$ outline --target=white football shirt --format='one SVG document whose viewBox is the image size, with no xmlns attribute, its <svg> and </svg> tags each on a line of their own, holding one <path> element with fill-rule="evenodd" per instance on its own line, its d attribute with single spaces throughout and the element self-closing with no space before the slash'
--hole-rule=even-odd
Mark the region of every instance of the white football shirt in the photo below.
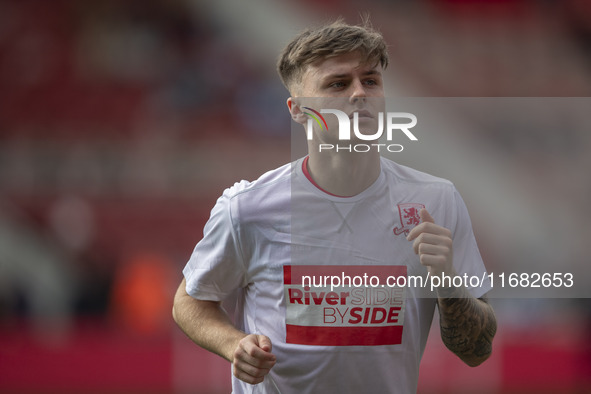
<svg viewBox="0 0 591 394">
<path fill-rule="evenodd" d="M 304 158 L 264 174 L 254 182 L 243 181 L 226 190 L 218 200 L 204 229 L 204 237 L 197 245 L 183 272 L 187 283 L 187 292 L 197 299 L 221 301 L 239 288 L 236 316 L 237 327 L 247 333 L 265 334 L 271 339 L 277 362 L 263 383 L 254 386 L 233 378 L 233 393 L 416 393 L 419 367 L 437 302 L 430 290 L 426 267 L 421 265 L 405 235 L 419 222 L 418 211 L 425 206 L 438 224 L 451 230 L 454 244 L 454 267 L 459 275 L 480 278 L 482 283 L 468 290 L 475 298 L 484 295 L 490 288 L 465 205 L 452 182 L 417 171 L 382 158 L 380 176 L 370 187 L 354 197 L 340 197 L 328 194 L 313 184 L 303 171 Z"/>
</svg>

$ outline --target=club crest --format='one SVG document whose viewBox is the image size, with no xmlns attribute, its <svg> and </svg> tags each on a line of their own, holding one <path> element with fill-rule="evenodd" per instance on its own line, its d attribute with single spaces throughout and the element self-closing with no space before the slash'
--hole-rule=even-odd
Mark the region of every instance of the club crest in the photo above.
<svg viewBox="0 0 591 394">
<path fill-rule="evenodd" d="M 407 236 L 410 230 L 420 223 L 419 211 L 423 208 L 425 208 L 425 205 L 420 203 L 403 203 L 397 204 L 397 208 L 398 208 L 401 226 L 399 227 L 395 227 L 393 231 L 395 235 L 399 235 L 403 233 Z"/>
</svg>

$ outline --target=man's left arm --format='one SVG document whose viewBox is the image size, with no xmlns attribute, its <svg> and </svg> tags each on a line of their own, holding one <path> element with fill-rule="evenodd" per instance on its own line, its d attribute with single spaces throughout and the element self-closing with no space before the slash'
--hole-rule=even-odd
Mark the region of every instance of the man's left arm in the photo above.
<svg viewBox="0 0 591 394">
<path fill-rule="evenodd" d="M 437 301 L 440 313 L 440 326 L 442 340 L 446 346 L 469 366 L 477 366 L 486 360 L 492 352 L 492 343 L 497 327 L 495 315 L 493 309 L 484 298 L 478 299 L 471 295 L 464 286 L 459 288 L 438 288 L 437 293 L 438 297 Z M 414 252 L 418 254 L 421 264 L 427 267 L 431 276 L 441 276 L 442 274 L 453 277 L 456 273 L 453 267 L 453 249 L 451 231 L 434 223 L 433 217 L 423 208 L 420 212 L 421 223 L 408 233 L 407 239 L 413 242 Z"/>
<path fill-rule="evenodd" d="M 455 294 L 449 294 L 450 289 L 444 289 L 443 292 L 449 292 L 444 296 L 438 294 L 438 304 L 440 315 L 440 329 L 441 337 L 446 347 L 471 367 L 478 366 L 488 358 L 492 352 L 492 342 L 497 329 L 496 318 L 493 309 L 487 302 L 485 298 L 478 299 L 470 295 L 465 288 L 455 288 L 450 291 Z"/>
</svg>

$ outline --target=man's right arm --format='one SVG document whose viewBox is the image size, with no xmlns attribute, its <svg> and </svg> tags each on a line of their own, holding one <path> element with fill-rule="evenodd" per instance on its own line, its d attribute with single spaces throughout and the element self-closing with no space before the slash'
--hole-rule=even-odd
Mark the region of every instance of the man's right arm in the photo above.
<svg viewBox="0 0 591 394">
<path fill-rule="evenodd" d="M 186 282 L 184 278 L 175 295 L 172 314 L 175 321 L 187 336 L 199 346 L 224 358 L 232 363 L 234 375 L 238 378 L 250 384 L 256 384 L 262 382 L 265 376 L 277 361 L 272 352 L 272 344 L 268 337 L 262 335 L 252 334 L 248 335 L 236 329 L 225 311 L 222 307 L 220 302 L 195 299 L 186 292 Z"/>
</svg>

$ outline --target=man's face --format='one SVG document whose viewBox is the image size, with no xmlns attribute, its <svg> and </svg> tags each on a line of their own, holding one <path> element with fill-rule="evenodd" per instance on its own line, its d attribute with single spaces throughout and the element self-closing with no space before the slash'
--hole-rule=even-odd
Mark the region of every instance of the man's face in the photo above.
<svg viewBox="0 0 591 394">
<path fill-rule="evenodd" d="M 312 108 L 318 111 L 322 109 L 338 109 L 349 115 L 353 126 L 353 115 L 356 111 L 359 116 L 358 123 L 360 131 L 365 134 L 374 134 L 378 128 L 378 112 L 384 112 L 385 107 L 382 77 L 382 69 L 380 65 L 367 63 L 359 52 L 352 52 L 319 61 L 308 66 L 303 75 L 299 84 L 293 88 L 294 97 L 290 98 L 290 109 L 296 104 L 301 111 L 305 113 L 304 107 Z M 321 141 L 329 142 L 326 138 L 332 139 L 336 137 L 335 131 L 338 131 L 338 124 L 336 116 L 328 114 L 324 117 L 331 133 L 318 134 Z"/>
</svg>

